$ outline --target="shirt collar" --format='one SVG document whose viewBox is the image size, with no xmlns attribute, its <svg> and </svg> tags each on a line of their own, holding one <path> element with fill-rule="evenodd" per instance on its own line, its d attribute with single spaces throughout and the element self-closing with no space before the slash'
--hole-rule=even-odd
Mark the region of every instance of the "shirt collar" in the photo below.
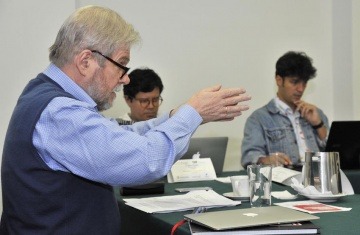
<svg viewBox="0 0 360 235">
<path fill-rule="evenodd" d="M 87 103 L 93 107 L 97 106 L 93 99 L 77 84 L 69 77 L 65 74 L 62 70 L 52 63 L 44 70 L 46 71 L 42 72 L 51 79 L 60 85 L 64 90 L 72 95 L 77 99 L 79 100 Z"/>
<path fill-rule="evenodd" d="M 274 99 L 276 107 L 278 108 L 281 114 L 288 116 L 292 115 L 296 117 L 297 117 L 301 114 L 298 111 L 294 112 L 293 111 L 286 103 L 279 99 L 279 97 L 275 97 Z"/>
</svg>

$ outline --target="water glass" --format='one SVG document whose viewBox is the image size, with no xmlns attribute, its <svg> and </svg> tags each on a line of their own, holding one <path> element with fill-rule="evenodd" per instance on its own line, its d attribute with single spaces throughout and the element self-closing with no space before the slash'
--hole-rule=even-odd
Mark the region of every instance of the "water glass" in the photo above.
<svg viewBox="0 0 360 235">
<path fill-rule="evenodd" d="M 248 165 L 247 170 L 249 178 L 250 198 L 250 202 L 252 207 L 257 207 L 270 206 L 271 204 L 271 194 L 272 180 L 271 182 L 272 174 L 272 166 L 270 165 Z"/>
</svg>

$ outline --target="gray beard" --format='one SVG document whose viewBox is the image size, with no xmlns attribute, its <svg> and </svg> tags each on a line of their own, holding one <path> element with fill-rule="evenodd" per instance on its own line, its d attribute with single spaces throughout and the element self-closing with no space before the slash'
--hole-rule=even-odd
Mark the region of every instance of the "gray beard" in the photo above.
<svg viewBox="0 0 360 235">
<path fill-rule="evenodd" d="M 105 103 L 101 104 L 97 104 L 97 107 L 100 112 L 103 111 L 110 109 L 112 106 L 110 103 Z"/>
<path fill-rule="evenodd" d="M 88 90 L 88 94 L 93 98 L 96 103 L 99 111 L 104 111 L 110 109 L 112 106 L 113 105 L 109 102 L 107 101 L 110 99 L 110 95 L 107 99 L 99 100 L 101 99 L 94 99 L 98 95 L 96 94 L 100 93 L 95 90 L 97 89 L 92 86 L 90 86 Z M 114 93 L 115 92 L 121 91 L 121 85 L 118 86 L 113 89 Z"/>
</svg>

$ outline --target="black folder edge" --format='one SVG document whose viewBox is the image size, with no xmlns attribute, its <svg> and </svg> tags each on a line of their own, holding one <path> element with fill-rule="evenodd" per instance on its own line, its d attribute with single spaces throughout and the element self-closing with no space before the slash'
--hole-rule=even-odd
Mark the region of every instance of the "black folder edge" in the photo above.
<svg viewBox="0 0 360 235">
<path fill-rule="evenodd" d="M 120 194 L 123 196 L 144 195 L 155 194 L 164 194 L 165 188 L 165 181 L 162 179 L 148 184 L 138 186 L 130 187 L 121 187 L 120 190 Z"/>
</svg>

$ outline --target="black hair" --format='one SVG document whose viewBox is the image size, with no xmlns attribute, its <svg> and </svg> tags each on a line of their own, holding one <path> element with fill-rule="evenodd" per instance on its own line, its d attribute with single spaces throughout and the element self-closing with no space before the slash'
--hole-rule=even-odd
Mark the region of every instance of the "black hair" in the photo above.
<svg viewBox="0 0 360 235">
<path fill-rule="evenodd" d="M 306 82 L 310 79 L 314 78 L 316 75 L 316 69 L 312 64 L 312 59 L 309 57 L 303 52 L 301 52 L 289 51 L 279 58 L 277 62 L 276 63 L 276 75 L 278 75 L 283 78 L 288 77 L 297 77 L 301 80 L 305 81 Z"/>
<path fill-rule="evenodd" d="M 136 94 L 140 92 L 150 92 L 154 90 L 155 88 L 159 88 L 160 93 L 160 95 L 163 90 L 163 85 L 161 79 L 158 74 L 153 71 L 152 69 L 146 68 L 142 68 L 140 69 L 136 69 L 129 73 L 130 83 L 126 85 L 124 85 L 124 90 L 123 88 L 124 95 L 131 99 L 135 98 Z"/>
</svg>

